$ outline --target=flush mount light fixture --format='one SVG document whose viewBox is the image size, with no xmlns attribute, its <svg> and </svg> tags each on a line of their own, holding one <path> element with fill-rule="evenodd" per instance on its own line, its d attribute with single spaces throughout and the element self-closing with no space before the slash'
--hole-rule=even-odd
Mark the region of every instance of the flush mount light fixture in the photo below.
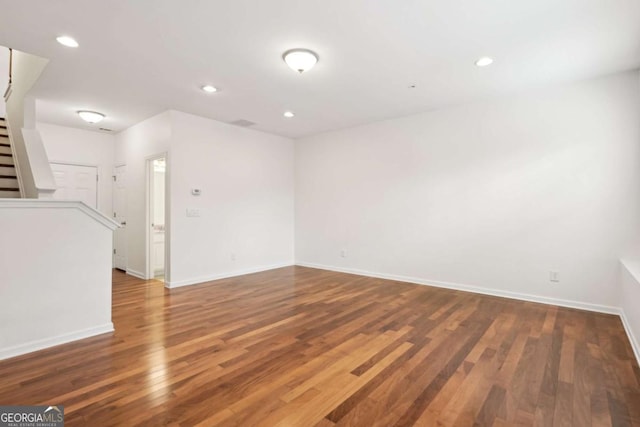
<svg viewBox="0 0 640 427">
<path fill-rule="evenodd" d="M 283 113 L 284 117 L 288 118 L 292 118 L 296 115 L 294 113 L 290 111 L 287 111 Z"/>
<path fill-rule="evenodd" d="M 72 37 L 66 36 L 60 36 L 56 38 L 57 42 L 67 47 L 76 48 L 79 46 L 78 42 L 74 39 Z"/>
<path fill-rule="evenodd" d="M 490 57 L 481 57 L 483 58 L 479 58 L 475 63 L 476 66 L 480 67 L 484 67 L 492 64 L 495 61 Z"/>
<path fill-rule="evenodd" d="M 214 93 L 218 91 L 219 90 L 215 87 L 211 85 L 205 85 L 201 87 L 202 90 L 207 93 Z"/>
<path fill-rule="evenodd" d="M 292 49 L 287 51 L 283 55 L 283 59 L 288 66 L 297 72 L 302 73 L 307 71 L 314 67 L 318 60 L 318 55 L 314 52 L 310 50 L 306 49 Z"/>
<path fill-rule="evenodd" d="M 93 123 L 97 123 L 101 121 L 105 118 L 105 115 L 97 112 L 89 111 L 78 111 L 77 113 L 85 122 L 93 124 Z"/>
</svg>

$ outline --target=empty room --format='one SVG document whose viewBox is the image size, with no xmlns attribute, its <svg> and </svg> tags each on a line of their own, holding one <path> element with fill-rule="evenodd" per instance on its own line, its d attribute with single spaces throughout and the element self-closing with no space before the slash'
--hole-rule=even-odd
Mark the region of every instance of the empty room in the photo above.
<svg viewBox="0 0 640 427">
<path fill-rule="evenodd" d="M 9 426 L 517 426 L 640 426 L 640 0 L 406 1 L 356 0 L 190 1 L 0 0 L 0 259 L 0 426 Z"/>
</svg>

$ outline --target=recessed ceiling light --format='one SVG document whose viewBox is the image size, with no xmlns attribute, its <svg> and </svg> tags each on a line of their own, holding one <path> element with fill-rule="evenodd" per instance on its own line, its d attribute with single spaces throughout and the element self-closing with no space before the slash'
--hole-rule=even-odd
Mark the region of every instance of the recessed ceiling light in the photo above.
<svg viewBox="0 0 640 427">
<path fill-rule="evenodd" d="M 88 123 L 97 123 L 101 121 L 105 118 L 105 115 L 97 112 L 89 111 L 78 111 L 77 113 L 82 119 Z"/>
<path fill-rule="evenodd" d="M 481 57 L 483 58 L 479 58 L 475 63 L 476 66 L 480 67 L 484 67 L 492 64 L 494 60 L 492 58 L 488 57 Z"/>
<path fill-rule="evenodd" d="M 287 111 L 283 113 L 284 117 L 288 118 L 292 118 L 296 115 L 294 113 L 290 111 Z"/>
<path fill-rule="evenodd" d="M 298 72 L 302 73 L 309 70 L 314 67 L 318 60 L 318 55 L 314 52 L 310 50 L 306 49 L 293 49 L 287 51 L 283 54 L 283 58 L 289 67 Z"/>
<path fill-rule="evenodd" d="M 211 85 L 206 85 L 201 87 L 201 89 L 205 92 L 210 93 L 214 93 L 218 91 L 219 90 L 215 87 Z"/>
<path fill-rule="evenodd" d="M 79 45 L 77 41 L 71 37 L 67 36 L 60 36 L 56 38 L 57 42 L 67 47 L 77 48 Z"/>
</svg>

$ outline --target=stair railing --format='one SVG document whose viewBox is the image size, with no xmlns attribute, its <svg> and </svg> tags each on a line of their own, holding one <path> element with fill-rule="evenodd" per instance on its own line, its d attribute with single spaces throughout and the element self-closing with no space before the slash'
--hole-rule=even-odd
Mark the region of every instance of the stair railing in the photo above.
<svg viewBox="0 0 640 427">
<path fill-rule="evenodd" d="M 9 62 L 8 79 L 8 83 L 7 87 L 3 96 L 6 103 L 7 99 L 8 100 L 11 93 L 12 86 L 13 64 L 13 50 L 12 48 L 8 48 L 9 52 Z"/>
<path fill-rule="evenodd" d="M 5 122 L 10 148 L 12 155 L 14 166 L 19 188 L 20 198 L 25 198 L 25 194 L 24 189 L 20 167 L 13 140 L 12 131 L 11 127 L 5 117 Z M 4 99 L 6 103 L 11 95 L 12 90 L 13 74 L 13 49 L 8 47 L 9 53 L 8 85 L 4 95 Z"/>
</svg>

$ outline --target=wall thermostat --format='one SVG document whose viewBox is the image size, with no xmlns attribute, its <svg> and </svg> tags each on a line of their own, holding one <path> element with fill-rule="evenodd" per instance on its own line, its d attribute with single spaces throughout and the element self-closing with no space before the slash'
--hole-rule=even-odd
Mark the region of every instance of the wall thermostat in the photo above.
<svg viewBox="0 0 640 427">
<path fill-rule="evenodd" d="M 197 196 L 201 195 L 201 189 L 197 189 L 195 188 L 191 190 L 192 195 Z"/>
</svg>

